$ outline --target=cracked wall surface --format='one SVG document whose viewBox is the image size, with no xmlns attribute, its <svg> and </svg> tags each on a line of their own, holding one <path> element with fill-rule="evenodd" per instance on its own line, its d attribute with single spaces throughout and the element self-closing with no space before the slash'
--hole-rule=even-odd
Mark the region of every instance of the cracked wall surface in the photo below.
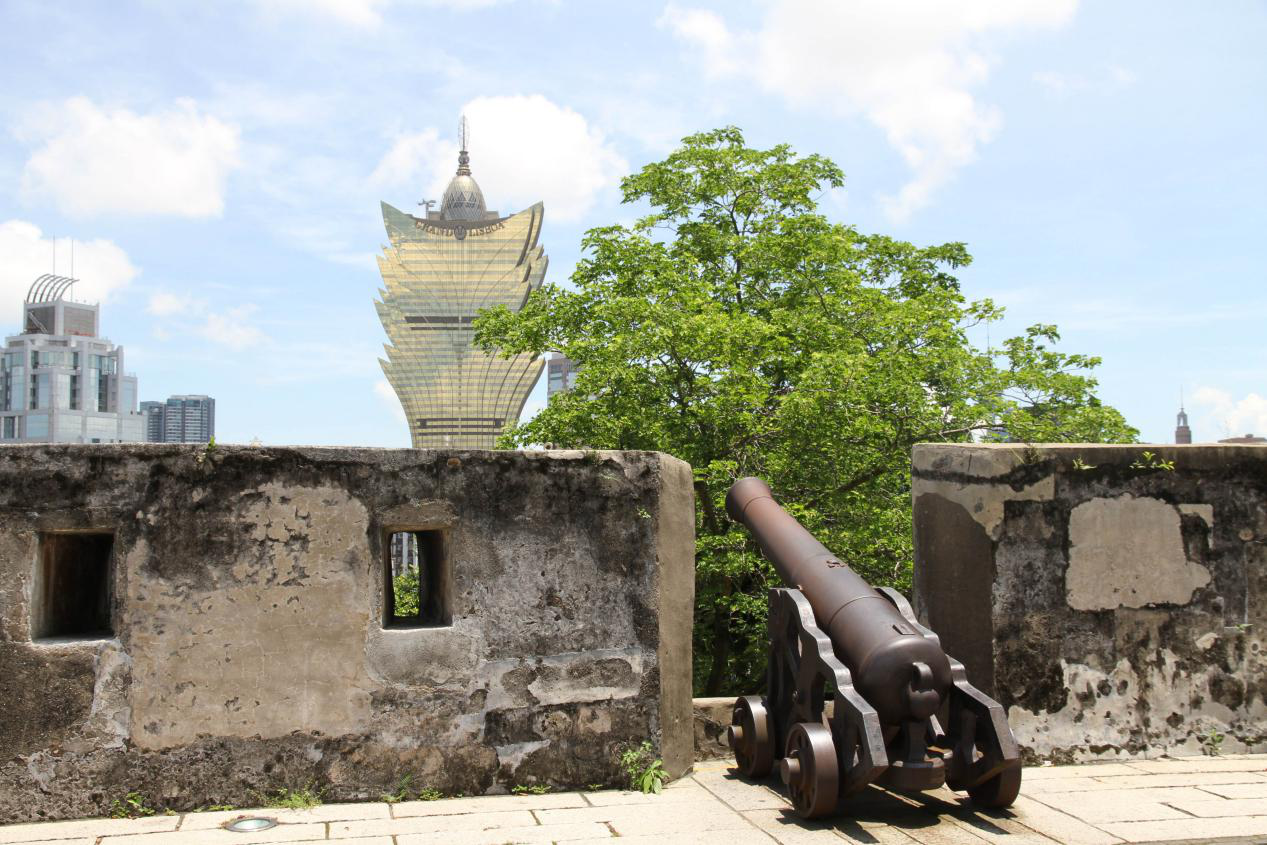
<svg viewBox="0 0 1267 845">
<path fill-rule="evenodd" d="M 1065 762 L 1123 756 L 1267 750 L 1267 677 L 1262 634 L 1267 615 L 1267 447 L 1222 445 L 1156 446 L 925 444 L 914 448 L 913 494 L 915 524 L 914 604 L 922 619 L 939 634 L 947 652 L 965 662 L 971 680 L 999 700 L 1027 757 Z"/>
<path fill-rule="evenodd" d="M 174 809 L 257 802 L 259 793 L 311 785 L 325 790 L 327 800 L 364 800 L 392 790 L 407 773 L 415 786 L 470 794 L 502 792 L 522 783 L 576 788 L 620 781 L 619 750 L 650 738 L 674 775 L 685 771 L 692 758 L 690 631 L 693 600 L 693 499 L 690 467 L 663 454 L 628 452 L 493 452 L 125 445 L 0 447 L 0 707 L 0 822 L 95 815 L 132 790 Z M 85 531 L 114 534 L 111 637 L 33 639 L 32 610 L 41 535 Z M 392 530 L 444 531 L 452 582 L 452 625 L 428 628 L 383 627 L 385 541 Z"/>
</svg>

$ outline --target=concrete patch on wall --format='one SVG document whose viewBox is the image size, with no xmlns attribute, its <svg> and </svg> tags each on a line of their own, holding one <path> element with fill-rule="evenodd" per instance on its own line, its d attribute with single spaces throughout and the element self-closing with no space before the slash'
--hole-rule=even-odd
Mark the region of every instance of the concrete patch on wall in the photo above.
<svg viewBox="0 0 1267 845">
<path fill-rule="evenodd" d="M 1187 605 L 1196 590 L 1210 584 L 1210 572 L 1204 566 L 1187 560 L 1180 524 L 1180 513 L 1176 507 L 1158 499 L 1127 496 L 1091 499 L 1073 508 L 1069 520 L 1069 565 L 1066 575 L 1066 589 L 1069 605 L 1076 610 L 1107 610 L 1119 607 L 1137 608 L 1164 604 Z"/>
<path fill-rule="evenodd" d="M 1054 478 L 1048 475 L 1015 489 L 1007 485 L 993 482 L 980 482 L 966 481 L 959 478 L 926 478 L 920 488 L 919 495 L 935 494 L 960 505 L 977 523 L 981 525 L 992 540 L 998 540 L 1004 516 L 1004 506 L 1007 501 L 1046 501 L 1054 498 Z M 1002 473 L 1002 459 L 997 458 L 988 464 L 989 472 Z"/>
<path fill-rule="evenodd" d="M 503 660 L 486 662 L 480 666 L 477 680 L 487 692 L 486 706 L 490 711 L 532 705 L 552 705 L 635 697 L 647 658 L 639 649 L 621 649 L 543 656 L 528 660 Z"/>
<path fill-rule="evenodd" d="M 141 749 L 161 749 L 186 744 L 203 735 L 264 738 L 284 736 L 296 730 L 338 735 L 347 725 L 364 723 L 369 717 L 371 684 L 366 669 L 364 645 L 369 609 L 367 560 L 343 566 L 350 550 L 363 545 L 368 512 L 345 491 L 329 486 L 308 487 L 267 484 L 243 493 L 238 553 L 228 562 L 202 561 L 201 566 L 216 588 L 196 591 L 162 579 L 131 582 L 126 623 L 135 653 L 131 690 L 132 740 Z"/>
</svg>

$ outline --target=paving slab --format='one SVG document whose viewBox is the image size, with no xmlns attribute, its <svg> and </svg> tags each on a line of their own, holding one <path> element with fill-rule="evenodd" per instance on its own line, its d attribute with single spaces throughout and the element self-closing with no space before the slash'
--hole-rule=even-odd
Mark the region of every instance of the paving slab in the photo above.
<svg viewBox="0 0 1267 845">
<path fill-rule="evenodd" d="M 501 812 L 518 809 L 538 809 L 584 807 L 589 805 L 581 793 L 571 792 L 540 795 L 499 795 L 456 798 L 428 801 L 416 801 L 402 802 L 390 805 L 391 816 L 395 818 L 423 816 L 467 814 L 486 811 Z"/>
<path fill-rule="evenodd" d="M 377 802 L 371 803 L 328 804 L 306 809 L 281 809 L 214 811 L 185 814 L 178 830 L 216 829 L 236 819 L 248 816 L 266 815 L 282 824 L 306 824 L 336 821 L 391 818 L 389 804 Z"/>
<path fill-rule="evenodd" d="M 1196 814 L 1177 809 L 1176 802 L 1227 801 L 1193 787 L 1114 789 L 1091 792 L 1034 793 L 1030 798 L 1090 823 L 1159 820 L 1186 818 Z"/>
<path fill-rule="evenodd" d="M 95 837 L 119 834 L 176 830 L 181 820 L 180 816 L 156 816 L 139 819 L 102 819 L 75 821 L 49 822 L 0 826 L 0 843 L 14 843 Z"/>
<path fill-rule="evenodd" d="M 1230 816 L 1249 817 L 1267 816 L 1267 797 L 1246 798 L 1177 799 L 1170 802 L 1172 806 L 1190 815 L 1203 818 L 1226 817 Z"/>
<path fill-rule="evenodd" d="M 1038 766 L 1024 769 L 1023 781 L 1027 784 L 1054 779 L 1077 778 L 1093 778 L 1117 775 L 1133 775 L 1143 773 L 1144 770 L 1137 768 L 1131 763 L 1097 763 L 1082 765 Z"/>
<path fill-rule="evenodd" d="M 698 845 L 815 845 L 848 842 L 870 845 L 1053 845 L 1118 845 L 1122 843 L 1260 843 L 1267 834 L 1267 755 L 1241 755 L 1225 758 L 1165 759 L 1026 769 L 1021 797 L 1007 810 L 987 811 L 974 807 L 965 795 L 944 789 L 902 795 L 871 786 L 842 803 L 842 815 L 809 823 L 795 816 L 774 779 L 753 784 L 737 774 L 732 760 L 710 761 L 656 795 L 617 791 L 467 797 L 432 801 L 324 805 L 308 810 L 259 809 L 193 813 L 132 820 L 102 819 L 0 826 L 0 845 L 241 845 L 338 841 L 340 845 L 501 845 L 505 843 L 594 843 Z M 277 827 L 256 833 L 233 833 L 222 826 L 246 814 L 275 818 Z"/>
<path fill-rule="evenodd" d="M 533 843 L 571 842 L 597 839 L 610 841 L 612 837 L 611 831 L 602 824 L 592 823 L 502 828 L 486 830 L 449 831 L 440 836 L 433 834 L 408 834 L 395 837 L 397 845 L 435 845 L 438 841 L 447 845 L 502 845 L 506 843 Z"/>
<path fill-rule="evenodd" d="M 1025 788 L 1023 784 L 1021 794 L 1009 810 L 1022 820 L 1025 825 L 1065 845 L 1112 845 L 1125 841 L 1119 837 L 1089 823 L 1078 817 L 1053 808 L 1025 795 Z"/>
<path fill-rule="evenodd" d="M 111 845 L 228 845 L 241 842 L 244 836 L 249 836 L 251 842 L 266 843 L 293 842 L 328 838 L 326 822 L 303 824 L 281 824 L 271 829 L 244 834 L 219 828 L 150 833 L 137 833 L 105 836 L 101 842 Z"/>
<path fill-rule="evenodd" d="M 1257 783 L 1239 783 L 1235 784 L 1225 784 L 1203 785 L 1197 788 L 1202 792 L 1225 798 L 1258 798 L 1264 795 L 1263 787 Z"/>
<path fill-rule="evenodd" d="M 417 833 L 440 833 L 456 831 L 474 831 L 537 826 L 538 820 L 531 810 L 521 808 L 504 811 L 493 811 L 485 810 L 447 815 L 414 816 L 402 818 L 329 822 L 329 839 L 338 839 L 370 835 L 385 835 L 392 836 Z M 552 812 L 569 812 L 562 809 Z"/>
<path fill-rule="evenodd" d="M 1267 777 L 1252 771 L 1232 771 L 1232 772 L 1144 773 L 1128 775 L 1058 778 L 1045 779 L 1032 782 L 1023 781 L 1022 793 L 1041 794 L 1059 792 L 1088 792 L 1145 787 L 1150 788 L 1181 786 L 1198 786 L 1242 783 L 1267 784 Z"/>
<path fill-rule="evenodd" d="M 1241 837 L 1267 835 L 1267 817 L 1252 818 L 1191 818 L 1178 820 L 1111 823 L 1103 827 L 1128 842 L 1159 842 L 1171 840 L 1194 840 L 1202 842 L 1211 842 L 1221 838 Z"/>
<path fill-rule="evenodd" d="M 1192 772 L 1267 772 L 1267 758 L 1242 757 L 1227 759 L 1220 757 L 1202 757 L 1197 758 L 1142 760 L 1130 764 L 1131 768 L 1148 773 L 1161 773 L 1170 774 Z"/>
</svg>

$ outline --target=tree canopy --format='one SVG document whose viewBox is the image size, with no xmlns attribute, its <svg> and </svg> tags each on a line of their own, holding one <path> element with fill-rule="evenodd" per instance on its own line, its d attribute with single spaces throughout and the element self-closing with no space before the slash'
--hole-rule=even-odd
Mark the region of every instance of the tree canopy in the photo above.
<svg viewBox="0 0 1267 845">
<path fill-rule="evenodd" d="M 911 564 L 910 449 L 915 442 L 1004 439 L 1022 442 L 1133 441 L 1138 433 L 1095 396 L 1098 358 L 1056 351 L 1057 328 L 1040 324 L 988 351 L 972 346 L 967 329 L 1003 314 L 990 300 L 967 301 L 953 273 L 972 261 L 962 242 L 922 247 L 830 221 L 816 209 L 821 191 L 844 184 L 841 169 L 820 155 L 797 156 L 786 144 L 763 150 L 748 148 L 739 129 L 728 127 L 687 137 L 673 154 L 622 180 L 624 202 L 647 201 L 652 212 L 631 226 L 606 226 L 588 230 L 571 285 L 541 287 L 517 314 L 499 306 L 476 318 L 476 343 L 506 353 L 560 351 L 579 366 L 575 389 L 552 397 L 541 414 L 506 433 L 501 444 L 660 450 L 692 463 L 697 501 L 696 688 L 703 695 L 754 691 L 763 685 L 766 589 L 778 580 L 743 530 L 727 520 L 722 505 L 726 491 L 736 478 L 756 474 L 769 482 L 780 501 L 828 546 L 873 583 L 907 588 Z"/>
</svg>

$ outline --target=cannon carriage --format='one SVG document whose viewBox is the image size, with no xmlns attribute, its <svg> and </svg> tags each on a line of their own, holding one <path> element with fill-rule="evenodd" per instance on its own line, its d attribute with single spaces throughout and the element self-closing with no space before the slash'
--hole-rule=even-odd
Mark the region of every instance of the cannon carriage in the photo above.
<svg viewBox="0 0 1267 845">
<path fill-rule="evenodd" d="M 736 700 L 727 736 L 741 771 L 751 778 L 767 777 L 776 765 L 797 813 L 808 819 L 833 814 L 844 801 L 873 783 L 900 791 L 930 790 L 944 785 L 966 792 L 979 807 L 1007 808 L 1020 793 L 1020 755 L 1001 706 L 969 683 L 963 665 L 944 653 L 936 634 L 919 623 L 904 596 L 889 588 L 874 589 L 829 551 L 774 501 L 769 487 L 758 478 L 744 478 L 732 485 L 726 501 L 728 515 L 748 528 L 786 586 L 769 590 L 769 655 L 766 696 L 745 695 Z"/>
</svg>

